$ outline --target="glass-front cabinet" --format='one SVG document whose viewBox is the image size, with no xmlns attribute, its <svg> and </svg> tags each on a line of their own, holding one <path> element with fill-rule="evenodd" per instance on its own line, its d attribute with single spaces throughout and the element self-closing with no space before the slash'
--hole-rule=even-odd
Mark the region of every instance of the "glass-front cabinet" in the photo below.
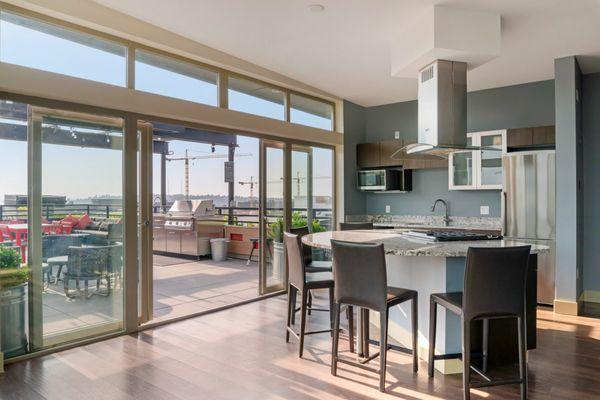
<svg viewBox="0 0 600 400">
<path fill-rule="evenodd" d="M 467 190 L 502 189 L 502 155 L 506 153 L 506 130 L 492 131 L 476 132 L 467 134 L 467 145 L 472 146 L 483 147 L 487 149 L 468 151 L 460 151 L 449 155 L 449 190 Z"/>
<path fill-rule="evenodd" d="M 449 190 L 458 190 L 475 189 L 476 185 L 474 169 L 474 163 L 476 156 L 476 151 L 461 151 L 449 155 Z M 468 136 L 467 141 L 468 147 L 473 145 L 472 137 Z"/>
</svg>

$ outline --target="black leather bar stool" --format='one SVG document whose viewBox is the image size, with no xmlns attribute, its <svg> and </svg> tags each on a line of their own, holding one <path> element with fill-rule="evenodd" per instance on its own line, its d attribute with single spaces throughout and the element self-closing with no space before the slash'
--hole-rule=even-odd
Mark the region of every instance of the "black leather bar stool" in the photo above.
<svg viewBox="0 0 600 400">
<path fill-rule="evenodd" d="M 388 345 L 388 327 L 389 309 L 406 301 L 412 300 L 412 339 L 413 371 L 417 373 L 418 367 L 417 341 L 418 335 L 418 294 L 415 290 L 393 287 L 388 287 L 385 256 L 383 244 L 370 244 L 354 243 L 331 240 L 334 275 L 335 279 L 334 330 L 331 373 L 337 375 L 337 363 L 340 362 L 359 367 L 380 374 L 380 391 L 385 392 L 386 360 Z M 363 307 L 380 313 L 380 351 L 364 360 L 358 362 L 338 357 L 339 324 L 341 304 Z M 379 370 L 368 367 L 364 364 L 380 356 L 380 366 Z"/>
<path fill-rule="evenodd" d="M 302 252 L 304 259 L 306 272 L 332 272 L 332 261 L 314 261 L 312 257 L 312 250 L 310 246 L 307 246 L 301 243 Z M 298 235 L 301 238 L 310 233 L 307 225 L 302 227 L 294 228 L 290 228 L 290 233 Z M 313 297 L 311 292 L 309 290 L 308 299 L 308 315 L 311 315 L 312 303 Z M 294 296 L 293 305 L 295 311 L 292 317 L 292 324 L 295 324 L 295 312 L 300 311 L 296 307 L 296 299 Z"/>
<path fill-rule="evenodd" d="M 520 384 L 521 399 L 527 399 L 526 331 L 525 304 L 525 293 L 527 270 L 530 252 L 530 246 L 501 248 L 469 248 L 467 256 L 463 292 L 444 293 L 432 294 L 430 300 L 430 321 L 428 375 L 433 378 L 435 360 L 457 358 L 463 358 L 463 387 L 465 400 L 470 399 L 470 388 L 477 388 L 509 384 Z M 488 352 L 487 345 L 487 328 L 489 319 L 516 318 L 519 353 L 519 378 L 492 381 L 486 374 Z M 462 341 L 462 354 L 435 355 L 437 304 L 461 317 Z M 483 371 L 471 365 L 471 321 L 482 320 L 484 328 L 483 337 Z M 471 369 L 483 377 L 483 382 L 471 382 Z"/>
<path fill-rule="evenodd" d="M 341 231 L 352 230 L 370 230 L 374 229 L 373 223 L 371 222 L 357 222 L 347 223 L 341 222 L 340 225 L 340 229 Z"/>
<path fill-rule="evenodd" d="M 289 342 L 290 333 L 299 340 L 299 357 L 303 356 L 303 348 L 305 335 L 332 332 L 333 322 L 333 294 L 334 282 L 332 272 L 328 271 L 322 272 L 307 272 L 302 250 L 302 245 L 300 236 L 285 231 L 284 238 L 289 268 L 288 297 L 288 307 L 286 333 L 286 342 Z M 309 291 L 314 289 L 328 289 L 330 306 L 329 310 L 312 308 L 313 311 L 330 311 L 330 329 L 306 332 L 306 320 L 308 308 L 308 297 Z M 301 313 L 300 328 L 300 332 L 295 332 L 292 327 L 293 321 L 293 317 L 296 311 L 295 306 L 295 299 L 299 291 L 301 295 L 301 305 L 300 309 Z M 353 318 L 349 317 L 350 330 L 353 330 Z M 351 350 L 353 352 L 353 339 L 351 334 L 350 338 Z"/>
</svg>

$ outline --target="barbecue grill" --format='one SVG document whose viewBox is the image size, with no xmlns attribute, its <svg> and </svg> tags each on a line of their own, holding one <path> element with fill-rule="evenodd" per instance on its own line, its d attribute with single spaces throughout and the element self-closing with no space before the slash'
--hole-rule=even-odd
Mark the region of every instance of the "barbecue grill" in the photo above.
<svg viewBox="0 0 600 400">
<path fill-rule="evenodd" d="M 206 221 L 222 221 L 216 215 L 213 200 L 179 200 L 174 203 L 166 214 L 159 216 L 155 216 L 154 233 L 154 251 L 190 256 L 200 256 L 210 254 L 209 239 L 215 237 L 223 237 L 223 227 L 218 225 L 201 225 Z"/>
</svg>

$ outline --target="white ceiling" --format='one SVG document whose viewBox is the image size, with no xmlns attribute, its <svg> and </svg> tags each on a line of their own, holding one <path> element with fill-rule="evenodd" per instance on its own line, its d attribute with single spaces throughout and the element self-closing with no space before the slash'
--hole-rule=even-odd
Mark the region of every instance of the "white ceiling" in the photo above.
<svg viewBox="0 0 600 400">
<path fill-rule="evenodd" d="M 404 27 L 434 3 L 493 12 L 502 15 L 502 35 L 501 56 L 469 72 L 468 77 L 469 91 L 549 79 L 554 75 L 553 59 L 564 56 L 579 55 L 583 73 L 600 71 L 600 0 L 325 0 L 228 0 L 224 1 L 198 0 L 95 0 L 96 2 L 155 25 L 362 105 L 371 106 L 415 99 L 417 94 L 416 79 L 395 78 L 390 75 L 392 42 L 401 35 L 419 33 L 402 31 Z M 318 13 L 310 12 L 306 6 L 316 3 L 324 5 L 325 11 Z"/>
</svg>

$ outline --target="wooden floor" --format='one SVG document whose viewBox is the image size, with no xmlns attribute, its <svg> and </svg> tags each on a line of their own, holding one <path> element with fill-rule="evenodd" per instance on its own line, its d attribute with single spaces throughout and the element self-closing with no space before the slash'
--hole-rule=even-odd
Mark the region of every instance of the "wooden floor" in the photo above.
<svg viewBox="0 0 600 400">
<path fill-rule="evenodd" d="M 285 297 L 277 297 L 220 312 L 142 332 L 136 335 L 126 336 L 7 366 L 6 373 L 0 376 L 0 399 L 114 400 L 125 399 L 232 399 L 407 399 L 414 400 L 459 399 L 462 395 L 460 375 L 427 377 L 425 362 L 421 362 L 419 374 L 412 374 L 410 356 L 389 352 L 387 394 L 379 393 L 374 374 L 341 365 L 338 378 L 330 375 L 330 340 L 327 334 L 315 335 L 307 338 L 304 360 L 297 357 L 297 342 L 284 342 Z M 539 310 L 538 349 L 529 354 L 530 399 L 563 399 L 580 400 L 600 398 L 600 320 L 555 315 L 549 310 Z M 518 387 L 505 387 L 488 390 L 472 390 L 473 399 L 518 398 Z M 308 329 L 327 326 L 326 313 L 318 313 L 309 322 Z M 344 339 L 342 349 L 348 349 Z"/>
</svg>

